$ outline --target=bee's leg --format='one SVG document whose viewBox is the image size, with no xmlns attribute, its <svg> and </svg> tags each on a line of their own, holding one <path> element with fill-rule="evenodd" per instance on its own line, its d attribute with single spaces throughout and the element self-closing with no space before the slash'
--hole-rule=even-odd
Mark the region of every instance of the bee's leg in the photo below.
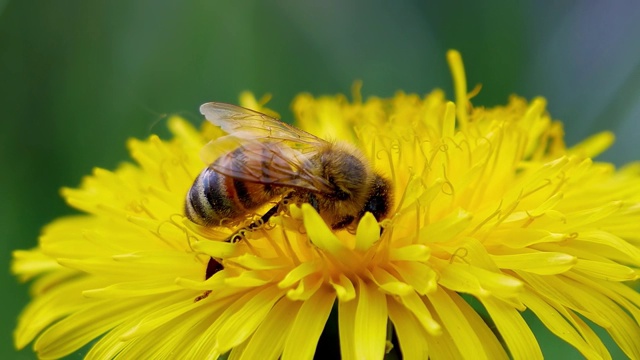
<svg viewBox="0 0 640 360">
<path fill-rule="evenodd" d="M 254 221 L 246 227 L 237 231 L 225 240 L 227 242 L 235 242 L 242 239 L 242 231 L 247 230 L 253 230 L 262 226 L 268 222 L 270 218 L 278 212 L 282 202 L 280 202 L 271 208 L 256 221 Z M 205 281 L 211 277 L 216 273 L 224 269 L 221 263 L 212 257 L 209 260 L 205 273 Z M 199 301 L 207 297 L 211 291 L 207 290 L 200 296 L 196 297 L 195 302 Z M 289 193 L 282 199 L 291 199 L 293 193 Z"/>
<path fill-rule="evenodd" d="M 246 229 L 252 230 L 260 226 L 268 221 L 270 217 L 276 213 L 278 209 L 278 204 L 268 211 L 257 221 L 252 222 L 249 226 L 239 230 L 233 234 L 224 241 L 229 242 L 234 242 L 239 241 L 242 237 L 241 232 Z M 210 257 L 205 272 L 205 281 L 211 277 L 216 273 L 224 269 L 222 264 L 212 257 Z M 208 290 L 201 295 L 195 298 L 194 302 L 196 302 L 206 298 L 212 291 Z"/>
<path fill-rule="evenodd" d="M 262 226 L 268 222 L 271 217 L 275 215 L 279 211 L 280 203 L 278 203 L 271 208 L 257 220 L 253 221 L 247 226 L 238 230 L 225 240 L 227 242 L 237 242 L 243 238 L 242 232 L 249 230 L 254 230 Z"/>
<path fill-rule="evenodd" d="M 264 214 L 261 217 L 259 221 L 255 221 L 250 224 L 247 228 L 251 230 L 255 229 L 267 223 L 271 217 L 277 213 L 279 209 L 280 204 L 279 203 L 275 205 Z"/>
<path fill-rule="evenodd" d="M 266 213 L 262 215 L 259 221 L 253 221 L 250 225 L 246 227 L 246 229 L 253 230 L 262 226 L 268 222 L 270 218 L 280 211 L 283 204 L 283 202 L 290 200 L 293 196 L 295 192 L 289 192 L 283 197 L 281 201 L 280 201 L 266 212 Z"/>
</svg>

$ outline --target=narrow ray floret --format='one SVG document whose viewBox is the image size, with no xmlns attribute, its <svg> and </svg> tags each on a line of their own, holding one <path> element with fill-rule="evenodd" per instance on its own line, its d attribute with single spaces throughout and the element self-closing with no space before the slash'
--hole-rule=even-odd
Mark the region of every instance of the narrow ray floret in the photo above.
<svg viewBox="0 0 640 360">
<path fill-rule="evenodd" d="M 339 330 L 334 343 L 343 359 L 382 359 L 389 353 L 402 358 L 535 359 L 544 355 L 522 312 L 529 311 L 552 333 L 590 360 L 612 357 L 594 328 L 603 328 L 628 358 L 640 358 L 640 296 L 629 284 L 638 277 L 640 262 L 640 162 L 620 168 L 592 160 L 614 141 L 611 132 L 600 133 L 573 147 L 565 146 L 562 125 L 548 115 L 544 98 L 526 101 L 513 95 L 503 107 L 483 108 L 472 107 L 459 54 L 452 50 L 448 55 L 456 89 L 455 102 L 449 101 L 439 89 L 423 96 L 399 92 L 391 98 L 361 98 L 356 87 L 351 102 L 343 96 L 314 97 L 302 93 L 293 101 L 294 125 L 287 125 L 249 93 L 241 95 L 241 106 L 207 102 L 201 109 L 207 120 L 199 131 L 177 116 L 168 121 L 173 139 L 131 140 L 128 145 L 134 161 L 112 171 L 97 169 L 76 189 L 63 189 L 65 200 L 85 214 L 62 218 L 45 227 L 36 249 L 14 251 L 13 272 L 22 280 L 32 279 L 32 300 L 20 316 L 14 339 L 19 349 L 31 344 L 41 358 L 60 358 L 92 343 L 86 358 L 174 358 L 309 359 L 327 349 L 317 346 L 322 332 L 334 326 Z"/>
</svg>

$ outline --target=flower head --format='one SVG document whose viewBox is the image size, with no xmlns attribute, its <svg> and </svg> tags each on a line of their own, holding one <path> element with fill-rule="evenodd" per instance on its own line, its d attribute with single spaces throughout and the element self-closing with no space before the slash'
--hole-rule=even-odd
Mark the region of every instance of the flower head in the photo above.
<svg viewBox="0 0 640 360">
<path fill-rule="evenodd" d="M 87 214 L 59 219 L 45 228 L 37 249 L 14 252 L 13 271 L 23 280 L 36 278 L 31 288 L 34 298 L 21 315 L 14 339 L 20 349 L 35 339 L 34 348 L 43 359 L 61 357 L 100 337 L 86 356 L 90 358 L 215 358 L 229 352 L 236 358 L 311 359 L 332 309 L 336 309 L 342 358 L 381 359 L 394 345 L 405 359 L 444 358 L 542 358 L 540 346 L 520 313 L 528 308 L 552 332 L 589 358 L 608 358 L 609 353 L 585 319 L 605 329 L 629 357 L 640 358 L 640 295 L 624 283 L 638 278 L 640 262 L 640 163 L 619 169 L 592 160 L 614 140 L 606 131 L 568 149 L 564 144 L 562 126 L 546 113 L 544 99 L 525 100 L 513 96 L 505 106 L 481 109 L 470 105 L 459 53 L 451 51 L 449 57 L 456 86 L 456 103 L 446 100 L 441 90 L 423 96 L 400 93 L 391 98 L 361 100 L 356 89 L 353 103 L 342 96 L 313 98 L 309 95 L 299 95 L 292 104 L 298 127 L 320 137 L 355 144 L 375 169 L 393 183 L 394 210 L 381 222 L 368 212 L 351 228 L 332 230 L 309 203 L 291 204 L 259 227 L 242 231 L 241 242 L 222 242 L 238 228 L 197 226 L 183 215 L 184 196 L 204 166 L 197 154 L 207 141 L 224 134 L 207 123 L 199 132 L 177 117 L 168 121 L 175 138 L 165 142 L 154 136 L 144 141 L 131 140 L 128 145 L 137 164 L 125 164 L 113 172 L 97 168 L 78 188 L 62 190 L 69 204 Z M 266 113 L 263 102 L 245 94 L 240 103 Z M 495 326 L 492 330 L 468 300 L 475 297 Z"/>
</svg>

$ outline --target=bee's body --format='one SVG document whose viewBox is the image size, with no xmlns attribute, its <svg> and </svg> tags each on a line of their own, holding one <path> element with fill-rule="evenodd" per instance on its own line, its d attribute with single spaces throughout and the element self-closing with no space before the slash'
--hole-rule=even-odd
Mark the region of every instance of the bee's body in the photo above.
<svg viewBox="0 0 640 360">
<path fill-rule="evenodd" d="M 194 222 L 206 226 L 219 226 L 236 222 L 282 194 L 287 189 L 281 186 L 275 186 L 262 182 L 250 182 L 224 175 L 216 171 L 213 167 L 221 167 L 237 169 L 246 166 L 246 162 L 261 162 L 256 166 L 263 167 L 267 166 L 264 159 L 253 157 L 247 157 L 243 147 L 237 149 L 218 159 L 210 166 L 204 169 L 195 180 L 193 185 L 189 191 L 185 205 L 185 210 L 188 218 Z M 257 164 L 251 164 L 253 168 Z"/>
<path fill-rule="evenodd" d="M 369 162 L 357 148 L 345 143 L 331 143 L 262 114 L 227 104 L 209 103 L 201 106 L 201 112 L 213 123 L 220 126 L 230 134 L 213 142 L 213 146 L 232 140 L 236 147 L 214 158 L 210 165 L 202 171 L 187 194 L 184 212 L 190 220 L 203 226 L 218 226 L 236 223 L 266 204 L 284 197 L 294 204 L 310 203 L 333 230 L 343 228 L 358 220 L 367 212 L 371 212 L 378 220 L 387 215 L 392 205 L 391 184 L 373 170 Z"/>
</svg>

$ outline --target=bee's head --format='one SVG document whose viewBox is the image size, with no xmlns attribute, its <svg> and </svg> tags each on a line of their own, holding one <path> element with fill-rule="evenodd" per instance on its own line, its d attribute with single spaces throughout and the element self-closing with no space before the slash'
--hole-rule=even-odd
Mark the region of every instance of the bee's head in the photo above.
<svg viewBox="0 0 640 360">
<path fill-rule="evenodd" d="M 393 199 L 392 188 L 390 182 L 378 174 L 375 174 L 375 179 L 370 189 L 364 206 L 359 216 L 360 219 L 367 212 L 372 213 L 378 222 L 387 216 L 393 204 Z"/>
</svg>

